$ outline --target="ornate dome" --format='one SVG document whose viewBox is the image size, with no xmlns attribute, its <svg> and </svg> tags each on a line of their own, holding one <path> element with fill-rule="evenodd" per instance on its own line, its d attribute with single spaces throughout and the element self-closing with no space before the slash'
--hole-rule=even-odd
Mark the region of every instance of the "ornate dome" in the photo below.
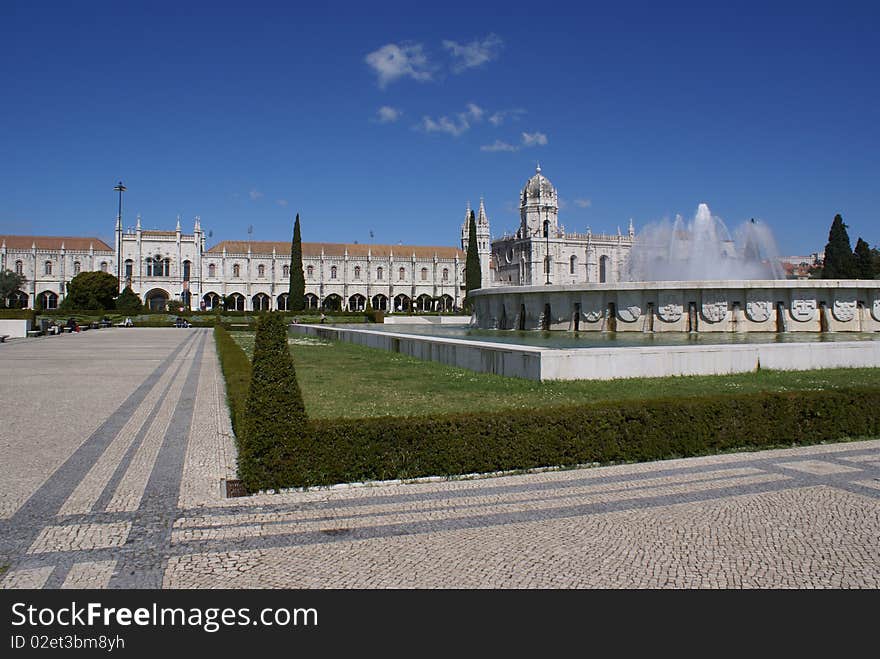
<svg viewBox="0 0 880 659">
<path fill-rule="evenodd" d="M 523 195 L 531 197 L 551 197 L 555 195 L 555 189 L 549 180 L 541 172 L 540 166 L 538 163 L 535 175 L 530 178 L 523 189 Z"/>
</svg>

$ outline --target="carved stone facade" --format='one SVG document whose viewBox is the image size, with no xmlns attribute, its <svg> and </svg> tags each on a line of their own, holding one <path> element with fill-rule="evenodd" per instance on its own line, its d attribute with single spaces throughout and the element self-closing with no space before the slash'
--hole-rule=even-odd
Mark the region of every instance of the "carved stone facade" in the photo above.
<svg viewBox="0 0 880 659">
<path fill-rule="evenodd" d="M 568 232 L 558 222 L 559 199 L 557 191 L 538 166 L 535 174 L 527 181 L 520 194 L 520 226 L 513 235 L 505 235 L 491 243 L 491 278 L 483 281 L 483 286 L 540 285 L 545 284 L 562 285 L 580 283 L 607 283 L 619 281 L 635 237 L 632 221 L 625 236 L 618 230 L 617 235 L 595 234 L 590 230 L 582 234 Z"/>
</svg>

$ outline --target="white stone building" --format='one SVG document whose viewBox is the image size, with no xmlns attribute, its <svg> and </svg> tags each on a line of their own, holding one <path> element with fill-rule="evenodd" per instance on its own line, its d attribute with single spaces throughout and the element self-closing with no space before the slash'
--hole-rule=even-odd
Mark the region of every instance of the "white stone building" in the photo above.
<svg viewBox="0 0 880 659">
<path fill-rule="evenodd" d="M 492 274 L 489 286 L 531 285 L 589 283 L 603 283 L 620 281 L 635 237 L 634 227 L 630 221 L 627 235 L 594 234 L 590 230 L 583 234 L 567 232 L 558 222 L 558 192 L 537 166 L 536 174 L 527 181 L 520 194 L 520 226 L 513 235 L 507 234 L 491 243 L 491 264 Z"/>
<path fill-rule="evenodd" d="M 117 219 L 113 248 L 98 238 L 23 236 L 0 236 L 0 269 L 11 269 L 25 276 L 25 284 L 10 302 L 32 308 L 38 296 L 44 309 L 56 308 L 66 295 L 66 284 L 81 271 L 103 270 L 119 277 L 121 290 L 127 284 L 150 308 L 161 309 L 174 300 L 196 309 L 212 309 L 224 299 L 229 310 L 287 310 L 290 258 L 290 242 L 223 241 L 209 248 L 198 217 L 190 234 L 182 231 L 179 217 L 174 231 L 144 230 L 139 215 L 134 229 L 125 230 Z M 465 291 L 465 255 L 469 243 L 470 203 L 460 233 L 460 247 L 316 243 L 302 243 L 307 307 L 331 310 L 361 310 L 369 300 L 373 308 L 389 311 L 461 309 Z M 489 220 L 482 199 L 475 214 L 482 287 L 619 281 L 635 235 L 631 222 L 627 235 L 579 234 L 567 232 L 558 223 L 558 193 L 539 168 L 521 191 L 521 224 L 515 234 L 492 241 Z"/>
<path fill-rule="evenodd" d="M 115 274 L 116 257 L 113 248 L 97 237 L 83 237 L 21 236 L 0 235 L 0 270 L 10 270 L 24 277 L 26 283 L 6 301 L 11 306 L 33 308 L 38 297 L 43 308 L 50 309 L 56 308 L 65 295 L 64 284 L 82 271 L 103 271 Z"/>
<path fill-rule="evenodd" d="M 225 297 L 228 310 L 287 310 L 291 242 L 223 241 L 209 249 L 198 217 L 191 234 L 182 233 L 179 217 L 175 231 L 142 230 L 140 216 L 134 229 L 124 231 L 117 222 L 115 250 L 98 238 L 23 236 L 0 236 L 0 269 L 10 269 L 25 277 L 25 285 L 7 301 L 15 306 L 33 307 L 38 295 L 45 309 L 55 309 L 65 297 L 67 283 L 81 271 L 104 271 L 120 277 L 120 290 L 128 284 L 150 308 L 164 309 L 169 301 L 178 301 L 195 309 L 212 309 Z M 303 242 L 302 247 L 307 307 L 331 310 L 363 310 L 369 299 L 373 308 L 391 312 L 413 310 L 449 310 L 461 308 L 464 294 L 464 252 L 456 247 L 437 246 L 375 245 Z M 484 269 L 488 271 L 488 234 L 485 240 Z"/>
</svg>

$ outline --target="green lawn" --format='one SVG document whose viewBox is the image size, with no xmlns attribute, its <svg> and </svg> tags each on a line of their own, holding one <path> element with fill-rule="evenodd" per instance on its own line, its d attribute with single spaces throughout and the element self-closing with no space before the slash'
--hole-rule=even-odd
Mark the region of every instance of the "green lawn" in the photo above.
<svg viewBox="0 0 880 659">
<path fill-rule="evenodd" d="M 560 381 L 540 382 L 478 373 L 385 351 L 344 343 L 330 343 L 308 337 L 291 338 L 291 348 L 308 414 L 314 418 L 356 418 L 392 415 L 411 416 L 450 412 L 492 410 L 573 404 L 598 401 L 690 396 L 712 393 L 832 389 L 860 386 L 880 387 L 880 369 L 842 369 L 794 372 L 770 371 L 724 376 L 700 376 L 602 381 Z M 254 333 L 232 332 L 234 339 L 252 356 Z"/>
</svg>

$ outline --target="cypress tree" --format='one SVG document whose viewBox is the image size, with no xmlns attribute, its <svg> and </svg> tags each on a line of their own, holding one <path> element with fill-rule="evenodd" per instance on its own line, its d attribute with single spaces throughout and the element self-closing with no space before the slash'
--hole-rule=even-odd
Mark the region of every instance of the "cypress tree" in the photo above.
<svg viewBox="0 0 880 659">
<path fill-rule="evenodd" d="M 465 276 L 466 288 L 465 303 L 467 307 L 471 307 L 470 292 L 481 287 L 481 269 L 479 260 L 476 227 L 476 217 L 472 209 L 469 220 L 469 232 L 468 245 L 466 257 L 466 265 Z"/>
<path fill-rule="evenodd" d="M 281 313 L 265 313 L 257 322 L 251 379 L 242 422 L 239 463 L 241 478 L 249 491 L 278 487 L 284 484 L 277 481 L 280 470 L 278 466 L 291 457 L 290 451 L 295 450 L 296 438 L 302 435 L 307 419 L 305 409 L 287 339 L 287 326 Z"/>
<path fill-rule="evenodd" d="M 293 311 L 300 312 L 304 310 L 305 283 L 302 260 L 301 232 L 299 214 L 297 213 L 295 221 L 291 248 L 290 277 L 288 303 L 288 310 Z"/>
<path fill-rule="evenodd" d="M 834 219 L 830 229 L 828 242 L 825 248 L 825 256 L 822 277 L 826 279 L 846 279 L 856 277 L 855 262 L 849 237 L 841 215 L 837 214 Z"/>
<path fill-rule="evenodd" d="M 859 236 L 854 252 L 855 268 L 856 277 L 860 279 L 873 279 L 877 273 L 875 270 L 874 255 L 867 242 L 866 242 Z"/>
</svg>

